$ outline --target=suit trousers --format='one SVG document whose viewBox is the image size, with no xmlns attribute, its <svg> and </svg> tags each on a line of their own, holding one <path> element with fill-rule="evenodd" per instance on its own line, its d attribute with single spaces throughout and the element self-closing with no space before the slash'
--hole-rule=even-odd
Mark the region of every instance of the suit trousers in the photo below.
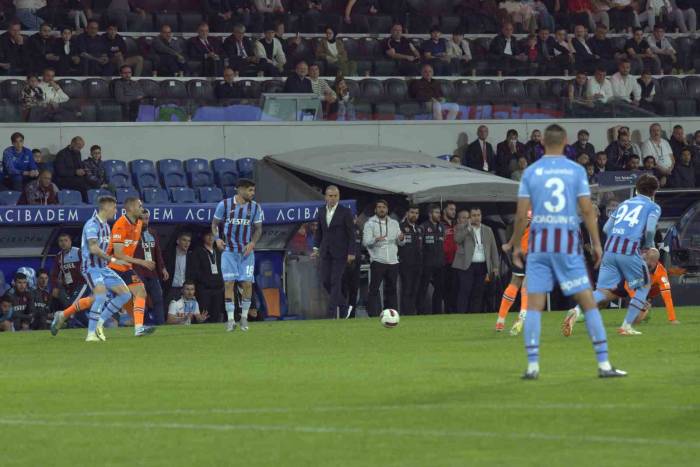
<svg viewBox="0 0 700 467">
<path fill-rule="evenodd" d="M 416 264 L 414 265 L 399 263 L 399 271 L 401 282 L 401 292 L 400 313 L 406 315 L 415 315 L 420 307 L 419 295 L 418 294 L 420 286 L 422 270 L 422 264 Z"/>
<path fill-rule="evenodd" d="M 351 317 L 354 317 L 356 311 L 358 299 L 358 293 L 360 285 L 360 261 L 358 257 L 352 264 L 346 265 L 343 276 L 342 287 L 343 294 L 347 302 L 347 305 L 352 307 Z"/>
<path fill-rule="evenodd" d="M 370 267 L 370 281 L 368 295 L 368 315 L 372 317 L 378 316 L 382 306 L 379 292 L 379 288 L 383 283 L 384 291 L 384 307 L 397 309 L 397 283 L 399 267 L 398 263 L 396 264 L 385 264 L 377 262 L 371 262 Z"/>
<path fill-rule="evenodd" d="M 457 270 L 450 265 L 444 265 L 442 275 L 444 283 L 444 294 L 443 292 L 444 310 L 445 313 L 453 313 L 457 312 L 457 296 L 459 287 L 458 286 Z"/>
<path fill-rule="evenodd" d="M 221 322 L 224 314 L 224 288 L 207 288 L 199 287 L 196 295 L 200 310 L 200 312 L 207 311 L 209 316 L 207 322 L 213 322 L 211 323 Z"/>
<path fill-rule="evenodd" d="M 418 298 L 419 305 L 418 314 L 443 314 L 442 305 L 444 290 L 443 266 L 424 266 L 422 271 L 421 282 Z M 434 287 L 431 301 L 431 305 L 427 305 L 427 291 L 430 284 Z"/>
<path fill-rule="evenodd" d="M 338 258 L 334 258 L 329 255 L 325 255 L 321 260 L 321 275 L 323 287 L 329 295 L 328 314 L 328 318 L 335 318 L 338 309 L 341 315 L 346 312 L 346 302 L 342 290 L 342 284 L 343 274 L 345 270 L 346 262 L 347 257 Z"/>
<path fill-rule="evenodd" d="M 472 263 L 467 270 L 458 270 L 458 284 L 459 290 L 457 302 L 458 313 L 474 313 L 483 312 L 483 298 L 485 286 L 485 281 L 487 273 L 487 266 L 485 262 L 479 263 Z"/>
</svg>

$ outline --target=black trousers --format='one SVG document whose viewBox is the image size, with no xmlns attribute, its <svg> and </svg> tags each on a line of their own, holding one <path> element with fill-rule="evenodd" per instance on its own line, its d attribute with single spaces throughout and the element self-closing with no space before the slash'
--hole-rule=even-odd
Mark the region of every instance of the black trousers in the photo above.
<svg viewBox="0 0 700 467">
<path fill-rule="evenodd" d="M 165 317 L 164 314 L 164 301 L 162 288 L 159 279 L 152 277 L 142 277 L 143 282 L 149 299 L 151 304 L 151 311 L 156 325 L 160 325 L 164 324 Z"/>
<path fill-rule="evenodd" d="M 346 263 L 346 258 L 334 258 L 327 255 L 321 259 L 321 275 L 323 287 L 329 293 L 328 318 L 335 318 L 338 309 L 342 316 L 346 311 L 346 302 L 342 290 L 342 281 Z"/>
<path fill-rule="evenodd" d="M 414 265 L 400 263 L 399 267 L 399 271 L 401 282 L 401 290 L 400 313 L 406 315 L 415 315 L 420 307 L 418 298 L 421 280 L 422 269 L 422 265 L 418 264 Z"/>
<path fill-rule="evenodd" d="M 342 292 L 348 306 L 352 307 L 351 317 L 354 317 L 357 306 L 358 298 L 358 293 L 360 285 L 360 261 L 358 257 L 353 263 L 346 265 L 343 276 L 342 283 Z"/>
<path fill-rule="evenodd" d="M 398 263 L 393 265 L 376 262 L 371 262 L 370 267 L 370 281 L 368 295 L 368 315 L 372 317 L 378 316 L 382 306 L 379 292 L 379 288 L 383 283 L 384 291 L 384 307 L 397 309 L 397 284 L 399 267 Z"/>
<path fill-rule="evenodd" d="M 487 266 L 485 262 L 480 263 L 472 263 L 468 269 L 458 271 L 459 288 L 457 308 L 459 313 L 474 313 L 483 312 L 483 298 L 485 286 L 485 280 L 487 273 Z"/>
<path fill-rule="evenodd" d="M 200 312 L 207 311 L 209 316 L 207 322 L 217 323 L 222 321 L 222 317 L 224 313 L 224 287 L 216 288 L 206 288 L 198 287 L 196 295 L 200 310 Z"/>
<path fill-rule="evenodd" d="M 453 269 L 451 265 L 444 265 L 442 275 L 444 283 L 444 291 L 443 295 L 444 309 L 444 313 L 453 313 L 457 312 L 457 296 L 459 287 L 458 286 L 457 270 Z"/>
<path fill-rule="evenodd" d="M 443 312 L 442 307 L 444 288 L 444 283 L 443 270 L 442 266 L 424 266 L 421 281 L 418 298 L 419 305 L 418 314 L 440 314 Z M 428 302 L 427 297 L 428 286 L 432 283 L 433 289 L 432 299 Z"/>
</svg>

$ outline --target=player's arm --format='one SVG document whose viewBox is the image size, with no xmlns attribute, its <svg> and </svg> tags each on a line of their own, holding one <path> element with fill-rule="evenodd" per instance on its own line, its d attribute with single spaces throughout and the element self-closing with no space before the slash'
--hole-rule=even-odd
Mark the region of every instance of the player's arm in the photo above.
<svg viewBox="0 0 700 467">
<path fill-rule="evenodd" d="M 644 248 L 650 248 L 654 247 L 654 240 L 656 232 L 657 226 L 658 221 L 660 216 L 660 208 L 656 207 L 648 216 L 644 236 Z"/>
<path fill-rule="evenodd" d="M 518 266 L 522 267 L 522 258 L 521 260 L 522 250 L 520 244 L 516 239 L 521 238 L 527 226 L 528 219 L 527 218 L 527 214 L 531 207 L 530 198 L 529 197 L 519 197 L 517 203 L 515 224 L 513 234 L 511 241 L 513 245 L 513 252 L 514 260 L 518 261 Z"/>
<path fill-rule="evenodd" d="M 588 230 L 591 242 L 591 251 L 596 270 L 599 267 L 602 256 L 602 250 L 598 228 L 597 215 L 594 207 L 589 196 L 578 196 L 578 205 L 584 221 L 587 230 Z"/>
<path fill-rule="evenodd" d="M 613 213 L 607 220 L 603 228 L 603 230 L 607 236 L 609 236 L 613 226 L 615 222 L 615 218 Z"/>
<path fill-rule="evenodd" d="M 214 214 L 212 218 L 211 229 L 212 234 L 215 240 L 217 247 L 222 251 L 225 247 L 225 242 L 220 238 L 219 229 L 221 224 L 224 216 L 224 202 L 220 201 L 217 206 Z"/>
<path fill-rule="evenodd" d="M 118 261 L 118 259 L 105 253 L 100 247 L 97 238 L 88 238 L 88 247 L 91 254 L 97 256 L 102 259 L 108 262 L 114 262 Z"/>
<path fill-rule="evenodd" d="M 250 243 L 245 246 L 244 256 L 247 256 L 255 250 L 255 246 L 260 239 L 262 235 L 262 221 L 253 223 L 253 229 Z"/>
<path fill-rule="evenodd" d="M 123 243 L 112 243 L 114 257 L 124 263 L 132 264 L 141 266 L 146 268 L 150 270 L 154 270 L 154 262 L 140 259 L 129 256 L 124 253 L 123 248 Z"/>
</svg>

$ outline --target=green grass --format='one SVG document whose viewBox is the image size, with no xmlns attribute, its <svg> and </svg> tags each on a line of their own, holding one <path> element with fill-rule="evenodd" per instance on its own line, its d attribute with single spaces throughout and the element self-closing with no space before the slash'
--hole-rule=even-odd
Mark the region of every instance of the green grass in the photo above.
<svg viewBox="0 0 700 467">
<path fill-rule="evenodd" d="M 153 337 L 135 339 L 129 329 L 109 330 L 107 343 L 85 344 L 83 331 L 64 331 L 54 339 L 46 332 L 0 334 L 0 392 L 4 401 L 0 412 L 1 466 L 220 466 L 453 466 L 480 465 L 583 466 L 698 465 L 700 454 L 700 339 L 700 309 L 680 308 L 681 326 L 667 325 L 663 310 L 655 310 L 650 324 L 639 326 L 644 336 L 624 338 L 613 333 L 623 314 L 618 311 L 604 312 L 613 364 L 630 372 L 628 379 L 598 380 L 594 355 L 582 324 L 568 340 L 559 334 L 560 312 L 544 315 L 540 381 L 521 381 L 519 377 L 526 366 L 522 338 L 493 333 L 494 315 L 466 316 L 404 317 L 398 329 L 383 329 L 377 320 L 252 323 L 249 334 L 223 332 L 223 325 L 160 328 Z"/>
</svg>

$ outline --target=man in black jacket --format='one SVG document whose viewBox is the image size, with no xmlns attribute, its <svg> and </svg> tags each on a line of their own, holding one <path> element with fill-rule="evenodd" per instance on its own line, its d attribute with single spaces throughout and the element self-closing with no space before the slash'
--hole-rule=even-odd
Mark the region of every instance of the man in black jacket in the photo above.
<svg viewBox="0 0 700 467">
<path fill-rule="evenodd" d="M 361 273 L 360 268 L 362 261 L 362 231 L 357 224 L 357 217 L 355 217 L 354 234 L 355 241 L 354 244 L 354 250 L 356 259 L 351 263 L 346 264 L 345 270 L 343 275 L 342 284 L 343 295 L 346 299 L 348 305 L 347 312 L 345 316 L 346 319 L 355 317 L 358 299 L 358 293 L 360 286 L 360 279 Z"/>
<path fill-rule="evenodd" d="M 223 47 L 225 56 L 229 59 L 229 65 L 233 68 L 239 71 L 242 76 L 256 76 L 259 71 L 264 71 L 260 64 L 260 60 L 255 54 L 254 46 L 250 38 L 245 37 L 245 27 L 241 24 L 236 24 L 233 28 L 232 34 L 224 40 Z"/>
<path fill-rule="evenodd" d="M 224 283 L 221 268 L 221 251 L 216 248 L 214 244 L 214 238 L 211 231 L 206 231 L 202 236 L 202 245 L 194 249 L 191 256 L 191 269 L 196 288 L 196 296 L 199 304 L 200 312 L 208 312 L 209 322 L 221 322 L 224 310 Z"/>
<path fill-rule="evenodd" d="M 406 213 L 405 220 L 399 225 L 404 236 L 404 244 L 400 246 L 398 250 L 399 260 L 399 271 L 401 283 L 401 293 L 400 310 L 402 314 L 409 315 L 415 315 L 418 307 L 418 292 L 420 284 L 423 267 L 422 260 L 422 235 L 421 230 L 417 223 L 419 215 L 419 207 L 416 205 L 411 205 Z"/>
<path fill-rule="evenodd" d="M 514 28 L 512 23 L 507 22 L 502 25 L 502 32 L 493 39 L 489 47 L 490 62 L 494 63 L 496 72 L 508 75 L 517 74 L 517 71 L 524 69 L 527 57 L 518 42 L 516 37 L 512 36 Z"/>
<path fill-rule="evenodd" d="M 86 198 L 86 193 L 89 187 L 88 179 L 88 175 L 83 166 L 81 158 L 81 151 L 85 144 L 82 137 L 77 136 L 71 139 L 71 144 L 57 153 L 54 163 L 54 168 L 56 177 L 54 182 L 62 189 L 70 189 L 80 191 L 84 199 Z"/>
<path fill-rule="evenodd" d="M 310 79 L 307 77 L 308 73 L 308 66 L 306 62 L 302 60 L 296 64 L 295 73 L 288 77 L 284 86 L 284 93 L 313 93 Z"/>
<path fill-rule="evenodd" d="M 165 303 L 168 304 L 173 300 L 180 299 L 182 286 L 186 281 L 193 281 L 192 254 L 190 250 L 191 240 L 191 233 L 187 232 L 180 232 L 178 235 L 175 248 L 171 248 L 165 252 L 165 265 L 168 273 L 168 277 L 163 283 L 166 298 Z"/>
<path fill-rule="evenodd" d="M 238 73 L 230 67 L 226 67 L 223 72 L 223 81 L 217 82 L 215 88 L 215 97 L 220 100 L 229 99 L 240 99 L 244 97 L 243 88 L 240 83 L 234 82 L 238 75 Z"/>
<path fill-rule="evenodd" d="M 489 133 L 487 125 L 480 125 L 477 130 L 477 134 L 478 138 L 467 147 L 466 156 L 464 163 L 466 166 L 476 170 L 487 172 L 495 173 L 496 169 L 496 157 L 492 145 L 486 141 Z"/>
<path fill-rule="evenodd" d="M 355 261 L 355 239 L 353 217 L 350 209 L 339 205 L 340 195 L 338 187 L 331 185 L 326 188 L 325 197 L 326 205 L 319 209 L 316 219 L 318 226 L 314 240 L 313 257 L 320 257 L 321 261 L 320 270 L 323 285 L 330 297 L 328 313 L 330 318 L 342 315 L 345 316 L 347 305 L 342 293 L 342 279 L 346 264 Z"/>
<path fill-rule="evenodd" d="M 423 268 L 418 296 L 418 314 L 441 314 L 444 289 L 444 278 L 443 274 L 444 260 L 444 249 L 445 231 L 441 221 L 441 210 L 439 205 L 431 205 L 428 210 L 428 219 L 420 227 L 420 233 L 422 237 L 422 264 Z M 426 306 L 426 299 L 428 287 L 431 283 L 433 287 L 431 306 Z"/>
<path fill-rule="evenodd" d="M 59 56 L 53 53 L 54 45 L 54 40 L 51 36 L 51 25 L 44 23 L 41 27 L 39 32 L 31 36 L 27 42 L 27 50 L 29 61 L 29 70 L 40 74 L 45 68 L 56 67 L 59 60 Z"/>
</svg>

